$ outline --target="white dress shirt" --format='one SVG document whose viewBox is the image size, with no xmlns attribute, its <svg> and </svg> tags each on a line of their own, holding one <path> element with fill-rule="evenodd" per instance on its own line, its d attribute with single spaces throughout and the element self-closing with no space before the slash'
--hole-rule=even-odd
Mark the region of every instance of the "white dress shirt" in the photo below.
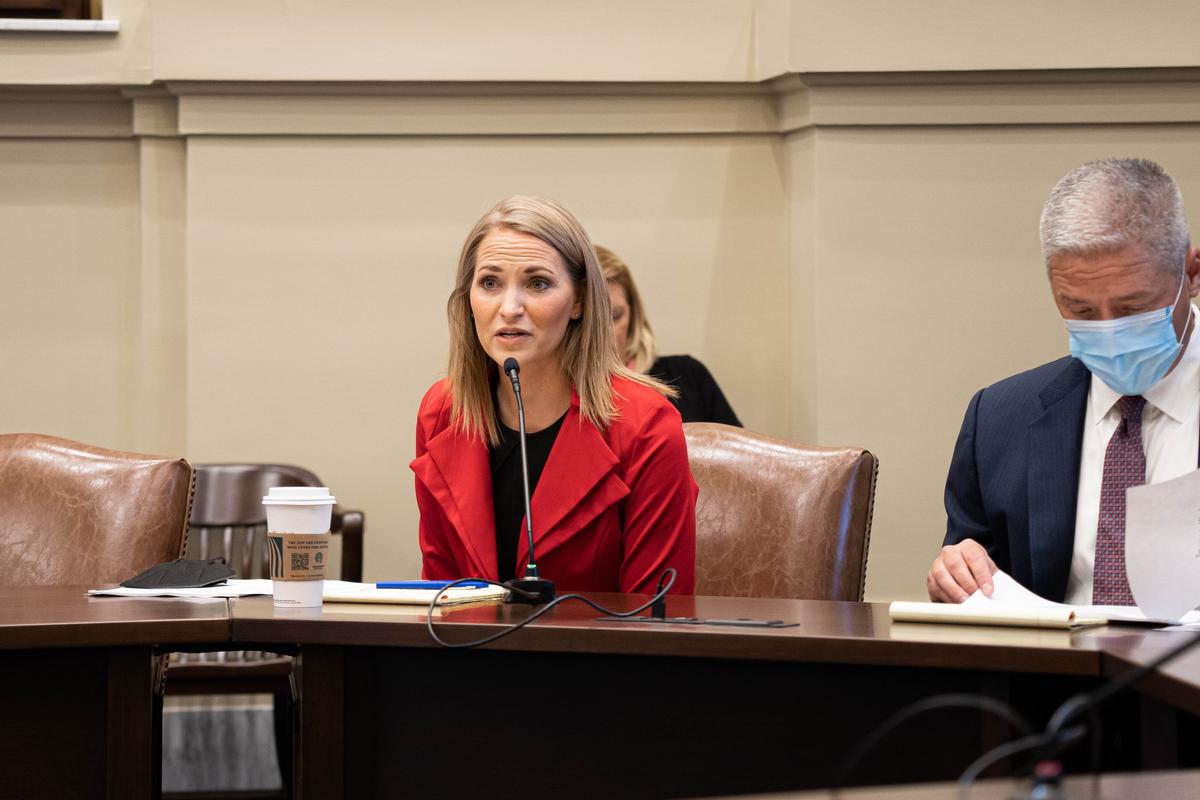
<svg viewBox="0 0 1200 800">
<path fill-rule="evenodd" d="M 1146 483 L 1151 484 L 1166 481 L 1196 470 L 1200 453 L 1200 345 L 1190 343 L 1197 336 L 1194 330 L 1179 362 L 1169 374 L 1143 394 L 1147 402 L 1143 410 L 1142 439 L 1146 462 Z M 1065 602 L 1074 605 L 1087 605 L 1092 603 L 1093 571 L 1104 461 L 1108 444 L 1120 421 L 1120 413 L 1116 404 L 1121 397 L 1094 374 L 1091 378 L 1082 442 L 1073 553 Z M 1200 319 L 1200 312 L 1193 306 L 1192 319 Z"/>
</svg>

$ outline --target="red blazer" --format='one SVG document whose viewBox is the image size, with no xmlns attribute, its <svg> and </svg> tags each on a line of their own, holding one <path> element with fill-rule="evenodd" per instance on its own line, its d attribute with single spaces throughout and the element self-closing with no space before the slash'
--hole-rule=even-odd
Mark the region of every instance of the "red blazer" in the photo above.
<svg viewBox="0 0 1200 800">
<path fill-rule="evenodd" d="M 690 471 L 680 415 L 666 399 L 648 387 L 620 378 L 614 380 L 614 399 L 620 414 L 603 432 L 580 416 L 579 397 L 573 390 L 571 404 L 531 499 L 536 554 L 540 576 L 553 580 L 561 591 L 652 592 L 663 569 L 670 566 L 679 572 L 671 593 L 693 594 L 695 579 L 695 503 L 698 489 Z M 415 478 L 424 579 L 498 578 L 495 524 L 488 447 L 482 440 L 469 438 L 451 422 L 451 398 L 444 380 L 427 391 L 419 409 L 416 432 Z M 520 577 L 529 558 L 523 519 L 515 572 Z"/>
</svg>

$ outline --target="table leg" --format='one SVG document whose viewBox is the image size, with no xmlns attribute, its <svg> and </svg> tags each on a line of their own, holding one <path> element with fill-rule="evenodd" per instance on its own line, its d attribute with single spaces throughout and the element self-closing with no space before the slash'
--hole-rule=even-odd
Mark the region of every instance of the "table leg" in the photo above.
<svg viewBox="0 0 1200 800">
<path fill-rule="evenodd" d="M 345 795 L 345 710 L 344 653 L 341 647 L 304 646 L 294 663 L 298 692 L 295 720 L 295 756 L 293 760 L 294 796 L 298 800 L 341 800 Z"/>
<path fill-rule="evenodd" d="M 112 648 L 107 654 L 107 797 L 125 800 L 151 800 L 161 793 L 161 706 L 153 687 L 153 655 L 149 646 Z"/>
</svg>

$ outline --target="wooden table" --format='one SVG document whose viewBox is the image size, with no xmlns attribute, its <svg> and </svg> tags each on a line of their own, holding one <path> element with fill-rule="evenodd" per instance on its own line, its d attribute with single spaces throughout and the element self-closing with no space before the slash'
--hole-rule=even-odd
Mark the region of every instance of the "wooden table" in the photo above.
<svg viewBox="0 0 1200 800">
<path fill-rule="evenodd" d="M 370 797 L 403 791 L 418 796 L 523 796 L 535 784 L 546 797 L 681 797 L 822 786 L 849 749 L 888 714 L 916 699 L 949 691 L 980 692 L 1023 703 L 1042 715 L 1065 697 L 1146 662 L 1180 640 L 1176 636 L 1113 626 L 1078 633 L 889 623 L 884 605 L 714 598 L 671 598 L 669 616 L 776 619 L 800 623 L 794 628 L 761 629 L 601 622 L 583 605 L 564 606 L 529 628 L 482 650 L 444 651 L 429 640 L 422 608 L 333 604 L 313 610 L 275 609 L 267 596 L 224 603 L 87 597 L 82 587 L 0 588 L 0 797 L 152 797 L 157 787 L 159 718 L 152 688 L 156 647 L 235 647 L 249 642 L 300 645 L 297 790 L 308 798 Z M 931 780 L 954 776 L 983 747 L 1009 738 L 1008 730 L 965 711 L 906 727 L 854 775 L 855 782 Z M 1140 687 L 1146 695 L 1192 713 L 1200 713 L 1200 654 L 1167 667 Z M 438 611 L 441 635 L 455 641 L 483 636 L 530 613 L 524 606 L 481 606 Z M 594 595 L 598 601 L 622 610 L 640 602 L 638 596 Z"/>
<path fill-rule="evenodd" d="M 823 786 L 846 753 L 885 717 L 918 698 L 951 691 L 979 692 L 1022 701 L 1044 715 L 1069 695 L 1099 683 L 1106 643 L 1127 635 L 1116 627 L 1080 632 L 890 624 L 885 605 L 727 598 L 671 598 L 668 616 L 777 619 L 800 623 L 797 627 L 765 629 L 602 622 L 586 605 L 565 605 L 532 626 L 483 649 L 451 652 L 437 648 L 426 633 L 423 608 L 334 604 L 311 610 L 274 609 L 269 598 L 248 598 L 232 602 L 234 639 L 301 645 L 297 785 L 303 798 L 384 796 L 404 789 L 415 796 L 522 795 L 534 784 L 549 797 L 681 797 Z M 952 778 L 986 746 L 1009 738 L 1008 730 L 971 712 L 941 712 L 935 723 L 914 724 L 863 764 L 857 782 L 898 782 Z M 529 613 L 528 606 L 483 606 L 439 611 L 439 632 L 449 640 L 482 637 Z M 631 608 L 641 597 L 592 595 L 613 608 Z"/>
<path fill-rule="evenodd" d="M 0 587 L 0 786 L 0 798 L 151 798 L 159 786 L 160 712 L 153 689 L 155 669 L 154 645 L 169 643 L 187 645 L 228 641 L 230 633 L 228 606 L 225 601 L 197 602 L 167 599 L 89 598 L 84 587 Z"/>
<path fill-rule="evenodd" d="M 1098 798 L 1151 798 L 1155 800 L 1193 800 L 1200 795 L 1200 771 L 1172 771 L 1077 776 L 1068 778 L 1063 782 L 1066 800 L 1094 800 Z M 836 795 L 830 792 L 805 792 L 759 795 L 754 798 L 743 796 L 740 800 L 841 800 L 957 800 L 956 787 L 953 783 L 902 785 L 848 790 Z M 1022 797 L 1022 791 L 1027 788 L 1023 783 L 1007 780 L 983 780 L 973 787 L 970 793 L 971 800 L 1011 800 Z"/>
</svg>

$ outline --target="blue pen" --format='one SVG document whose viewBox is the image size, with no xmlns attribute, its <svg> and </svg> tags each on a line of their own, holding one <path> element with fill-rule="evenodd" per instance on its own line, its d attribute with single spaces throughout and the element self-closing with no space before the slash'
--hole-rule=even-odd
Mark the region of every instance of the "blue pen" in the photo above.
<svg viewBox="0 0 1200 800">
<path fill-rule="evenodd" d="M 407 580 L 405 581 L 384 581 L 376 583 L 376 588 L 383 589 L 410 589 L 431 590 L 442 589 L 450 585 L 454 581 L 434 580 Z M 485 588 L 490 585 L 484 581 L 465 581 L 457 584 L 454 588 Z"/>
</svg>

